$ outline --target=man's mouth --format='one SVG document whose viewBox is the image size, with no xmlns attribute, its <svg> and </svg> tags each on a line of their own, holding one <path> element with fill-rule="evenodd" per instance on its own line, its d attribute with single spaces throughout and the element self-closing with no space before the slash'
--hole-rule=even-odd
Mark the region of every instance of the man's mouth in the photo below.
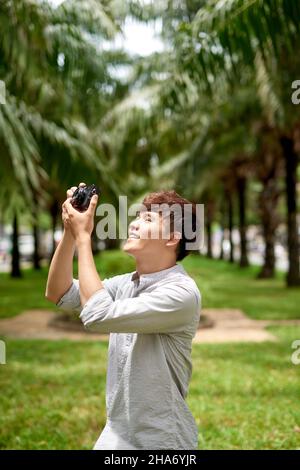
<svg viewBox="0 0 300 470">
<path fill-rule="evenodd" d="M 130 233 L 128 238 L 131 239 L 139 239 L 140 238 L 137 234 L 131 233 Z"/>
</svg>

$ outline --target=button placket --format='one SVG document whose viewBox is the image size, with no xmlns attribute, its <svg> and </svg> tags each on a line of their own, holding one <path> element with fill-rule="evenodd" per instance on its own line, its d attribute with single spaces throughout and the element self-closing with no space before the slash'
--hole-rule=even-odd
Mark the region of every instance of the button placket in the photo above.
<svg viewBox="0 0 300 470">
<path fill-rule="evenodd" d="M 130 347 L 131 341 L 131 333 L 127 333 L 126 336 L 126 347 L 128 350 L 129 345 Z"/>
</svg>

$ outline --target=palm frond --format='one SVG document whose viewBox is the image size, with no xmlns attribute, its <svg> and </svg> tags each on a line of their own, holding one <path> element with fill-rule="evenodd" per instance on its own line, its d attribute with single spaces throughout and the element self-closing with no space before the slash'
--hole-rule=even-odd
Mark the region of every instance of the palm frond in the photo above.
<svg viewBox="0 0 300 470">
<path fill-rule="evenodd" d="M 283 42 L 292 54 L 293 52 L 294 42 L 298 35 L 300 30 L 300 6 L 298 0 L 209 0 L 204 7 L 200 8 L 196 16 L 193 21 L 193 28 L 194 36 L 199 38 L 199 35 L 206 33 L 217 40 L 220 46 L 234 59 L 234 55 L 238 50 L 243 54 L 243 58 L 247 63 L 251 63 L 254 59 L 257 49 L 259 49 L 263 57 L 268 55 L 270 46 L 273 50 L 274 57 L 279 57 L 280 46 Z"/>
<path fill-rule="evenodd" d="M 112 15 L 110 13 L 110 8 L 105 8 L 104 3 L 98 0 L 65 0 L 59 7 L 54 10 L 55 14 L 55 24 L 66 24 L 70 25 L 74 24 L 78 25 L 87 32 L 105 36 L 108 38 L 113 38 L 114 36 L 120 29 Z"/>
<path fill-rule="evenodd" d="M 1 172 L 1 180 L 5 179 L 10 176 L 15 185 L 20 185 L 20 189 L 29 205 L 32 197 L 31 187 L 36 191 L 41 191 L 40 181 L 41 177 L 46 178 L 46 175 L 42 168 L 39 150 L 33 135 L 27 125 L 22 121 L 17 104 L 14 98 L 7 94 L 6 99 L 6 104 L 0 106 L 0 138 L 3 148 L 2 153 L 1 164 L 4 168 Z M 4 185 L 7 186 L 7 182 L 3 181 Z"/>
</svg>

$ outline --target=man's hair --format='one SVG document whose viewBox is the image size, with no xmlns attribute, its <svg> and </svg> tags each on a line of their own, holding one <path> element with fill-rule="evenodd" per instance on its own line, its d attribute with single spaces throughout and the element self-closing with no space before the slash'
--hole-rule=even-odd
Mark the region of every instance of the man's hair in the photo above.
<svg viewBox="0 0 300 470">
<path fill-rule="evenodd" d="M 162 205 L 171 207 L 174 205 L 181 208 L 180 215 L 180 220 L 175 222 L 175 230 L 181 232 L 181 238 L 177 244 L 176 255 L 176 260 L 179 261 L 185 258 L 191 251 L 186 249 L 186 243 L 193 243 L 196 239 L 196 234 L 191 238 L 186 238 L 186 233 L 196 232 L 196 205 L 181 196 L 173 190 L 168 191 L 164 190 L 156 192 L 152 192 L 145 197 L 142 203 L 148 211 L 156 211 L 154 205 Z M 170 226 L 171 234 L 174 230 L 174 214 L 171 208 L 170 215 Z M 190 227 L 186 227 L 188 223 Z M 162 212 L 159 209 L 158 212 Z"/>
</svg>

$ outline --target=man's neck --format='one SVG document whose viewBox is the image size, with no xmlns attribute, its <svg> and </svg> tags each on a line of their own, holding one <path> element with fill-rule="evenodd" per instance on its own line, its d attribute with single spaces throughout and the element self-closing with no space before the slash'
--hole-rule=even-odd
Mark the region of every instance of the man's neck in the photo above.
<svg viewBox="0 0 300 470">
<path fill-rule="evenodd" d="M 136 259 L 136 271 L 137 271 L 139 275 L 146 274 L 148 274 L 160 271 L 173 267 L 176 263 L 176 259 L 172 258 L 173 259 L 165 260 L 161 260 L 158 262 L 157 260 L 141 259 Z"/>
</svg>

